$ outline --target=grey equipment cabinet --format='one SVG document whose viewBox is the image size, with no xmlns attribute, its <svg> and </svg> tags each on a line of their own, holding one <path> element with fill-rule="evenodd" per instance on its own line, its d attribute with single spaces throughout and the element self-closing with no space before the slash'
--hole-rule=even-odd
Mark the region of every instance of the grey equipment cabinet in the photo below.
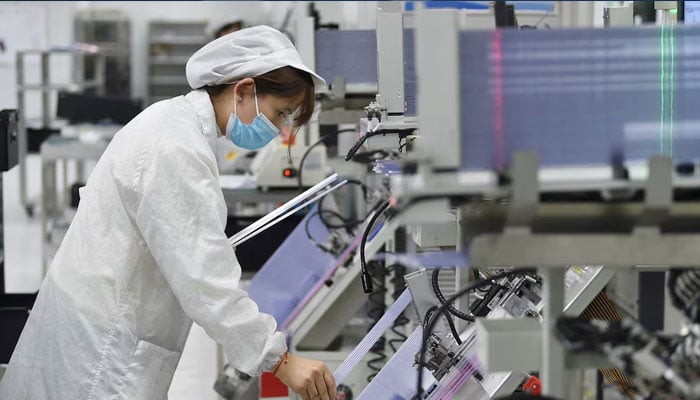
<svg viewBox="0 0 700 400">
<path fill-rule="evenodd" d="M 129 18 L 118 10 L 101 10 L 90 9 L 77 12 L 74 18 L 74 37 L 76 42 L 93 44 L 99 46 L 100 51 L 105 57 L 105 95 L 120 97 L 132 97 L 130 88 L 131 82 L 131 26 Z M 91 71 L 85 71 L 90 76 Z"/>
<path fill-rule="evenodd" d="M 148 81 L 148 104 L 187 93 L 191 90 L 188 85 L 185 74 L 185 66 L 187 61 L 192 54 L 206 43 L 208 39 L 205 34 L 206 21 L 150 21 L 149 26 L 149 50 Z"/>
</svg>

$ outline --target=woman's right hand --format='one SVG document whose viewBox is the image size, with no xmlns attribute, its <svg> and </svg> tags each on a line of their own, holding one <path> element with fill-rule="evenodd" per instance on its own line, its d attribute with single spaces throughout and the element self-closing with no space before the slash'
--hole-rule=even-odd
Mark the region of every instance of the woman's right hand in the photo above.
<svg viewBox="0 0 700 400">
<path fill-rule="evenodd" d="M 275 375 L 286 385 L 305 400 L 335 400 L 336 394 L 336 384 L 333 375 L 325 364 L 319 361 L 299 357 L 289 354 L 286 363 L 282 363 L 278 368 Z"/>
</svg>

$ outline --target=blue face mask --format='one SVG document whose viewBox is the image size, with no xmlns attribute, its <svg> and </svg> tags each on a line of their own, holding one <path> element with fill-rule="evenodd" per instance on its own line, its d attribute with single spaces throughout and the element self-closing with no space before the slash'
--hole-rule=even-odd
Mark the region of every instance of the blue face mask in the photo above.
<svg viewBox="0 0 700 400">
<path fill-rule="evenodd" d="M 226 136 L 236 145 L 246 149 L 253 150 L 261 148 L 270 142 L 273 138 L 279 134 L 279 130 L 264 114 L 259 111 L 258 105 L 257 94 L 254 87 L 256 111 L 257 114 L 253 122 L 249 125 L 244 124 L 237 115 L 237 103 L 234 99 L 234 112 L 229 118 L 226 128 Z"/>
</svg>

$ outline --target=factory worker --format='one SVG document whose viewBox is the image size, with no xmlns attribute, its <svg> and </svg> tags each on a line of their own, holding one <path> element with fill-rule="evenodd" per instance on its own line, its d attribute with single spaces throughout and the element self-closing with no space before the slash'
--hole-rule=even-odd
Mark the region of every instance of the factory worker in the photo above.
<svg viewBox="0 0 700 400">
<path fill-rule="evenodd" d="M 0 400 L 93 399 L 164 400 L 193 321 L 203 327 L 209 336 L 222 345 L 232 366 L 253 377 L 269 370 L 304 399 L 327 399 L 335 397 L 335 381 L 325 364 L 288 354 L 284 337 L 271 316 L 259 312 L 257 306 L 239 286 L 241 269 L 224 232 L 227 213 L 212 147 L 219 135 L 224 135 L 243 148 L 260 148 L 274 138 L 284 121 L 292 119 L 295 126 L 308 122 L 313 109 L 314 85 L 324 81 L 302 63 L 299 55 L 285 35 L 269 27 L 259 26 L 238 31 L 208 43 L 190 58 L 185 69 L 192 92 L 151 105 L 116 134 L 80 192 L 81 203 L 45 278 L 35 304 L 0 386 Z"/>
<path fill-rule="evenodd" d="M 248 172 L 253 159 L 256 153 L 255 150 L 244 149 L 233 144 L 230 139 L 223 136 L 217 139 L 215 150 L 214 149 L 220 174 L 243 174 Z M 210 20 L 205 29 L 205 33 L 209 39 L 214 40 L 229 33 L 235 32 L 243 28 L 244 24 L 243 20 L 237 19 L 229 15 L 223 14 Z"/>
</svg>

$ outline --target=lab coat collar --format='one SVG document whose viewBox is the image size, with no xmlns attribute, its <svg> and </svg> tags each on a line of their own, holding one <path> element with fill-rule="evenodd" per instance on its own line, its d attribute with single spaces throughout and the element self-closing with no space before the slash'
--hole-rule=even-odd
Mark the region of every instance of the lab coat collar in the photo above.
<svg viewBox="0 0 700 400">
<path fill-rule="evenodd" d="M 202 133 L 208 143 L 213 151 L 216 152 L 216 142 L 221 133 L 216 123 L 215 112 L 209 95 L 205 89 L 192 90 L 184 98 L 191 103 L 202 127 Z"/>
</svg>

